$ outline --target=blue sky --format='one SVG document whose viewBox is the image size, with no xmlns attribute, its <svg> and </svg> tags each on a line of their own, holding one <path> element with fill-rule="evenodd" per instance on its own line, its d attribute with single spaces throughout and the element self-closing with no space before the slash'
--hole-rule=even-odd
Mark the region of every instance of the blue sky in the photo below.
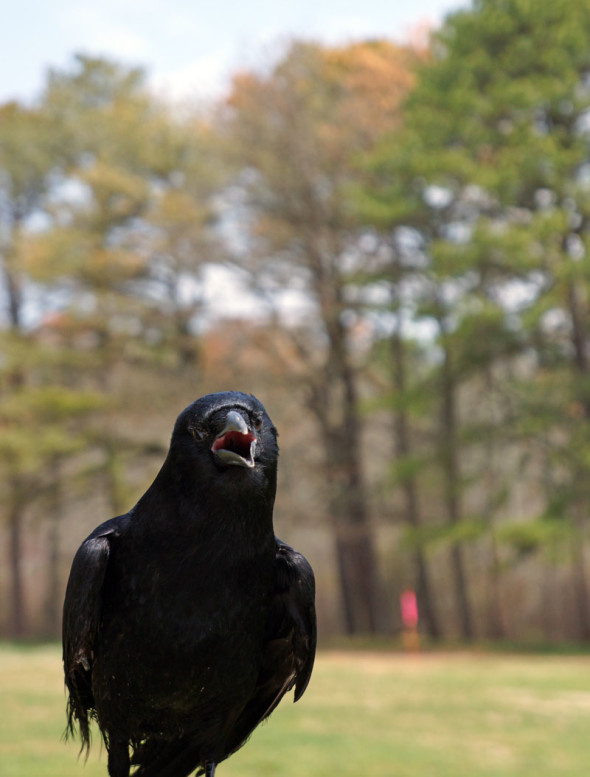
<svg viewBox="0 0 590 777">
<path fill-rule="evenodd" d="M 294 36 L 318 39 L 331 44 L 369 37 L 389 37 L 400 41 L 421 23 L 439 24 L 446 13 L 468 4 L 466 0 L 354 0 L 273 0 L 243 0 L 239 3 L 229 3 L 222 0 L 28 0 L 3 1 L 3 22 L 0 26 L 0 103 L 9 99 L 30 100 L 39 92 L 47 67 L 66 67 L 73 52 L 107 55 L 128 63 L 145 66 L 154 87 L 175 97 L 211 96 L 221 90 L 230 73 L 243 66 L 253 66 L 273 55 L 284 41 Z"/>
</svg>

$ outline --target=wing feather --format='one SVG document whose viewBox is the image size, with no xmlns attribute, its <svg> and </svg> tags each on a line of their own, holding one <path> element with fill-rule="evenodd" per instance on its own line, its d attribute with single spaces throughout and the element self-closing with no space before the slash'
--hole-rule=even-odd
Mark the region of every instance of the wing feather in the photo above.
<svg viewBox="0 0 590 777">
<path fill-rule="evenodd" d="M 277 583 L 268 621 L 266 639 L 263 649 L 260 675 L 255 695 L 239 717 L 226 750 L 227 756 L 241 747 L 259 723 L 269 716 L 286 693 L 295 687 L 294 701 L 300 699 L 309 683 L 314 663 L 317 639 L 315 604 L 315 578 L 311 567 L 303 556 L 277 538 L 276 545 Z"/>
<path fill-rule="evenodd" d="M 89 747 L 89 719 L 94 713 L 94 700 L 92 692 L 91 679 L 95 647 L 101 620 L 102 589 L 110 557 L 112 537 L 119 532 L 120 526 L 116 518 L 99 527 L 82 543 L 74 558 L 67 586 L 64 604 L 62 628 L 63 655 L 65 682 L 69 693 L 67 734 L 73 734 L 76 720 L 79 726 L 83 749 Z"/>
<path fill-rule="evenodd" d="M 317 643 L 317 629 L 315 607 L 315 580 L 312 568 L 304 556 L 277 539 L 277 562 L 279 570 L 278 594 L 285 609 L 284 622 L 279 628 L 280 631 L 290 627 L 292 638 L 292 650 L 295 672 L 295 692 L 294 701 L 298 701 L 306 690 L 312 673 Z"/>
</svg>

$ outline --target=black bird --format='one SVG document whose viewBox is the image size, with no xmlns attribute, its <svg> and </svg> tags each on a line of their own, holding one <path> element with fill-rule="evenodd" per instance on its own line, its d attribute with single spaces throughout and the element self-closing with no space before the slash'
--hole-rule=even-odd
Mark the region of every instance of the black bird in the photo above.
<svg viewBox="0 0 590 777">
<path fill-rule="evenodd" d="M 313 572 L 305 558 L 274 536 L 272 519 L 277 477 L 277 432 L 258 399 L 238 391 L 206 395 L 189 405 L 177 418 L 167 458 L 150 488 L 130 511 L 99 526 L 82 544 L 74 558 L 65 597 L 63 623 L 63 657 L 68 699 L 68 734 L 73 734 L 77 724 L 84 749 L 89 747 L 89 720 L 96 719 L 108 750 L 108 770 L 111 777 L 127 777 L 135 765 L 134 777 L 186 777 L 194 772 L 213 777 L 217 764 L 242 746 L 258 724 L 270 715 L 286 692 L 295 687 L 295 702 L 304 694 L 312 672 L 316 643 Z"/>
</svg>

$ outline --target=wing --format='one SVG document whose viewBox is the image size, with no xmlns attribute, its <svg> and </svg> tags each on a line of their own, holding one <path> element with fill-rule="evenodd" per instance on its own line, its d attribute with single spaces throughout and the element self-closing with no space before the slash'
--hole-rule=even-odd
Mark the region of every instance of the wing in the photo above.
<svg viewBox="0 0 590 777">
<path fill-rule="evenodd" d="M 112 539 L 120 534 L 127 516 L 121 516 L 99 526 L 81 545 L 74 558 L 66 590 L 63 613 L 62 634 L 65 682 L 69 692 L 67 733 L 73 734 L 75 719 L 79 724 L 83 747 L 89 746 L 89 715 L 95 706 L 91 686 L 91 677 L 95 646 L 101 620 L 102 588 L 109 561 Z"/>
<path fill-rule="evenodd" d="M 245 742 L 257 725 L 270 715 L 285 694 L 295 686 L 294 701 L 298 701 L 306 689 L 310 679 L 314 663 L 317 639 L 315 604 L 315 579 L 311 566 L 303 556 L 277 538 L 276 545 L 277 583 L 268 621 L 266 639 L 263 650 L 261 669 L 255 696 L 245 708 L 239 718 L 227 746 L 227 756 L 235 751 Z"/>
<path fill-rule="evenodd" d="M 317 640 L 317 632 L 315 606 L 315 579 L 313 571 L 305 557 L 284 543 L 277 539 L 277 564 L 278 572 L 276 600 L 279 607 L 273 608 L 269 629 L 271 638 L 268 647 L 276 640 L 282 641 L 292 664 L 288 690 L 295 685 L 294 701 L 298 701 L 306 689 L 310 679 L 314 663 Z"/>
</svg>

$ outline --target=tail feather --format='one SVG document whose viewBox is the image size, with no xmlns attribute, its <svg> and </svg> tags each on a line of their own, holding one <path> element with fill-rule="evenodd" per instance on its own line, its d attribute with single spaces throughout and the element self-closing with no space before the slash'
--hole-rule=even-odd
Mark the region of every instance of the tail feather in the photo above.
<svg viewBox="0 0 590 777">
<path fill-rule="evenodd" d="M 88 758 L 91 740 L 90 719 L 95 719 L 95 715 L 93 711 L 86 708 L 78 702 L 76 698 L 70 695 L 67 704 L 67 724 L 63 736 L 66 741 L 71 738 L 75 738 L 78 732 L 81 742 L 80 753 L 85 752 L 85 757 Z"/>
</svg>

